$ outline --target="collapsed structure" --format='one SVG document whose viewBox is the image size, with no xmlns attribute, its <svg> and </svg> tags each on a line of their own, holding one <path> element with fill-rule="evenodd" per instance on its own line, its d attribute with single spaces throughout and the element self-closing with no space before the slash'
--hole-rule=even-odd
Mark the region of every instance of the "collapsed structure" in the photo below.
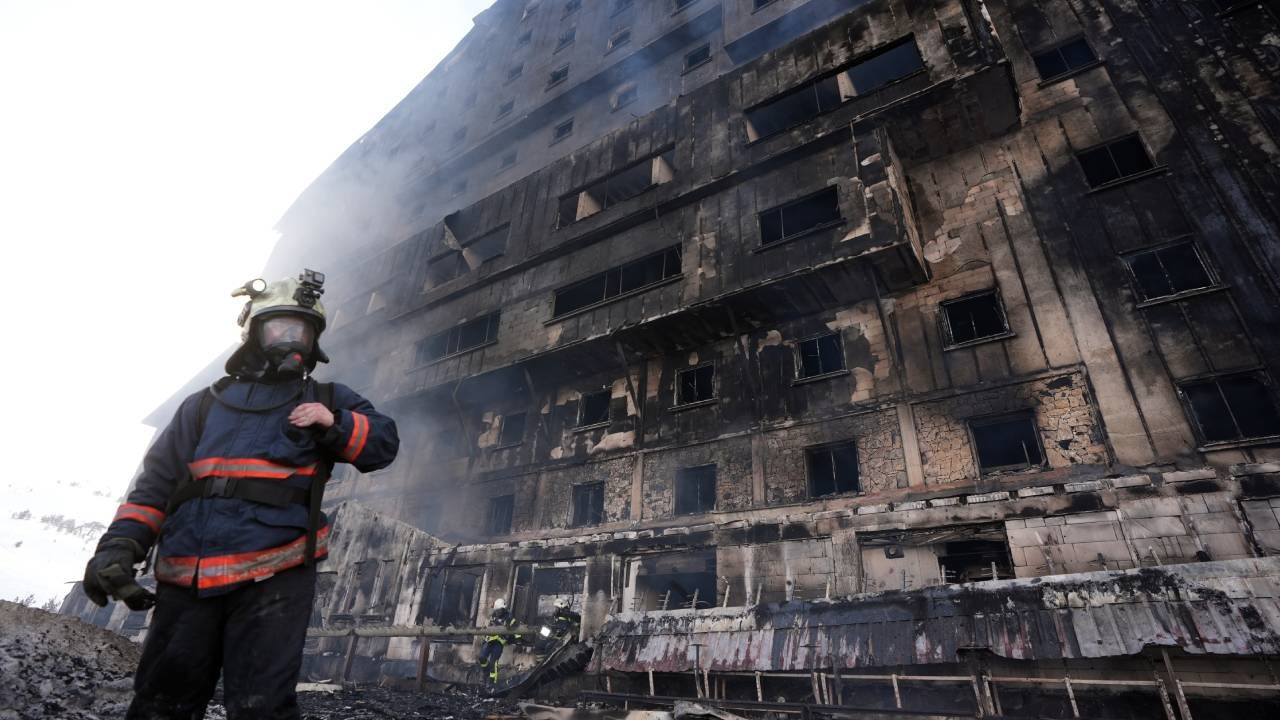
<svg viewBox="0 0 1280 720">
<path fill-rule="evenodd" d="M 341 510 L 315 625 L 483 625 L 494 598 L 506 598 L 522 623 L 535 623 L 562 596 L 583 614 L 582 636 L 596 647 L 587 674 L 613 693 L 812 702 L 973 713 L 1079 713 L 1106 703 L 1160 716 L 1211 717 L 1238 702 L 1280 708 L 1280 415 L 1276 384 L 1280 347 L 1277 8 L 1267 2 L 1128 0 L 497 0 L 449 57 L 306 191 L 284 220 L 272 267 L 284 272 L 331 252 L 329 348 L 337 375 L 401 422 L 402 460 L 382 473 L 334 477 L 326 501 Z M 314 641 L 314 673 L 478 681 L 473 638 L 364 640 L 350 656 L 339 640 Z"/>
</svg>

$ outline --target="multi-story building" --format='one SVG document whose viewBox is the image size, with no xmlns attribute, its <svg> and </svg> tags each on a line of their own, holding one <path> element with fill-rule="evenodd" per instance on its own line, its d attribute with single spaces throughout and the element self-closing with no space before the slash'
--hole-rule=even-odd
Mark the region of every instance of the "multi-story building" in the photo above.
<svg viewBox="0 0 1280 720">
<path fill-rule="evenodd" d="M 316 266 L 330 274 L 328 345 L 337 374 L 401 422 L 402 458 L 386 472 L 335 477 L 327 502 L 356 501 L 379 514 L 352 511 L 316 610 L 318 623 L 483 624 L 492 600 L 506 597 L 529 620 L 563 596 L 580 608 L 596 649 L 590 670 L 617 691 L 932 707 L 972 714 L 1110 706 L 1207 718 L 1242 701 L 1276 710 L 1278 683 L 1267 657 L 1280 654 L 1280 287 L 1280 97 L 1275 4 L 1223 0 L 498 0 L 451 55 L 304 193 L 282 222 L 273 275 Z M 465 679 L 474 644 L 398 639 L 362 651 L 356 672 L 412 675 L 422 652 L 435 676 Z M 404 524 L 441 539 L 423 543 Z"/>
</svg>

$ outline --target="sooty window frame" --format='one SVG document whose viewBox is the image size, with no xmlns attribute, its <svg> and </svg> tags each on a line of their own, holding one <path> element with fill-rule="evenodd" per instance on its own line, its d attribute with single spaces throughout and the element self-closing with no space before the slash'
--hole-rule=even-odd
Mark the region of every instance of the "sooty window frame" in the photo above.
<svg viewBox="0 0 1280 720">
<path fill-rule="evenodd" d="M 638 99 L 638 86 L 634 83 L 630 83 L 617 89 L 612 97 L 611 104 L 611 112 L 615 112 L 637 101 Z"/>
<path fill-rule="evenodd" d="M 524 63 L 519 63 L 508 68 L 506 80 L 505 82 L 510 83 L 522 76 L 524 67 Z"/>
<path fill-rule="evenodd" d="M 715 511 L 717 499 L 717 466 L 713 463 L 696 466 L 679 468 L 676 473 L 673 502 L 673 514 L 678 516 L 700 514 Z"/>
<path fill-rule="evenodd" d="M 602 524 L 604 520 L 604 482 L 593 482 L 573 485 L 571 497 L 571 512 L 570 527 L 583 527 Z"/>
<path fill-rule="evenodd" d="M 715 366 L 715 362 L 706 362 L 692 367 L 680 369 L 676 375 L 676 398 L 675 408 L 681 408 L 711 402 L 718 399 Z M 693 388 L 693 398 L 689 397 L 685 392 L 687 387 Z M 686 384 L 689 380 L 693 384 Z M 706 396 L 702 396 L 705 390 Z"/>
<path fill-rule="evenodd" d="M 504 448 L 516 446 L 522 444 L 524 440 L 524 435 L 527 428 L 527 413 L 522 411 L 503 415 L 499 432 L 497 448 Z M 513 420 L 519 418 L 518 429 L 514 429 Z M 514 437 L 510 436 L 514 433 Z"/>
<path fill-rule="evenodd" d="M 1165 167 L 1158 164 L 1139 134 L 1135 132 L 1120 136 L 1075 152 L 1075 156 L 1083 178 L 1091 191 L 1102 190 L 1162 172 Z M 1135 156 L 1134 151 L 1140 151 L 1141 159 Z"/>
<path fill-rule="evenodd" d="M 1014 336 L 1009 324 L 1008 317 L 999 290 L 994 288 L 939 302 L 938 316 L 943 337 L 943 349 L 948 350 L 969 347 L 974 345 L 1006 339 Z M 975 321 L 969 322 L 973 327 L 974 336 L 963 340 L 957 340 L 957 323 L 952 313 L 954 309 L 984 298 L 990 298 L 1000 324 L 1000 329 L 985 335 L 977 335 L 978 329 Z"/>
<path fill-rule="evenodd" d="M 682 73 L 687 73 L 711 62 L 713 55 L 710 43 L 706 43 L 685 54 Z"/>
<path fill-rule="evenodd" d="M 603 389 L 582 393 L 579 400 L 578 415 L 575 429 L 587 429 L 606 425 L 611 422 L 610 406 L 612 398 L 612 389 L 607 387 Z"/>
<path fill-rule="evenodd" d="M 500 158 L 499 169 L 498 167 L 499 172 L 509 169 L 517 164 L 518 158 L 518 150 L 512 150 Z"/>
<path fill-rule="evenodd" d="M 607 42 L 605 55 L 622 46 L 629 44 L 632 38 L 633 34 L 631 27 L 625 27 L 619 29 L 610 36 Z"/>
<path fill-rule="evenodd" d="M 1054 83 L 1103 64 L 1096 52 L 1084 36 L 1077 36 L 1038 51 L 1032 54 L 1032 60 L 1040 77 L 1042 86 Z M 1078 56 L 1080 46 L 1087 51 L 1088 59 Z M 1056 60 L 1057 65 L 1049 65 Z"/>
<path fill-rule="evenodd" d="M 556 228 L 561 229 L 639 196 L 659 186 L 672 181 L 675 176 L 673 147 L 666 147 L 661 150 L 561 196 L 558 201 L 557 208 Z"/>
<path fill-rule="evenodd" d="M 418 342 L 415 348 L 415 365 L 420 367 L 494 344 L 497 340 L 501 311 L 497 310 L 432 335 Z"/>
<path fill-rule="evenodd" d="M 576 26 L 572 26 L 564 31 L 558 36 L 556 45 L 553 51 L 553 55 L 573 45 L 576 41 Z"/>
<path fill-rule="evenodd" d="M 675 280 L 682 276 L 682 246 L 677 244 L 601 272 L 557 289 L 552 293 L 552 322 L 634 295 Z M 662 265 L 657 278 L 647 278 L 659 261 Z M 649 281 L 636 284 L 640 279 Z"/>
<path fill-rule="evenodd" d="M 1147 307 L 1223 288 L 1219 280 L 1203 251 L 1193 239 L 1185 237 L 1173 241 L 1127 253 L 1121 256 L 1128 273 L 1138 307 Z M 1202 276 L 1204 284 L 1192 285 L 1193 279 L 1188 276 L 1179 277 L 1170 274 L 1170 265 L 1177 269 L 1188 251 L 1198 265 L 1196 274 Z M 1171 291 L 1155 295 L 1150 292 L 1152 279 L 1162 279 Z M 1138 264 L 1144 260 L 1147 266 L 1144 271 L 1140 271 Z M 1182 258 L 1175 257 L 1179 253 L 1184 254 Z M 1159 273 L 1149 277 L 1147 273 Z M 1174 286 L 1185 285 L 1179 289 Z"/>
<path fill-rule="evenodd" d="M 569 64 L 565 64 L 549 72 L 545 90 L 550 90 L 564 83 L 568 80 L 570 68 Z"/>
<path fill-rule="evenodd" d="M 574 118 L 571 117 L 555 125 L 552 132 L 552 137 L 549 144 L 554 145 L 571 137 L 574 130 Z"/>
<path fill-rule="evenodd" d="M 856 441 L 852 439 L 818 445 L 805 448 L 806 476 L 806 488 L 810 499 L 858 494 L 862 493 L 859 459 Z M 816 486 L 816 477 L 819 472 L 825 472 L 824 467 L 829 468 L 831 489 L 826 492 L 819 492 Z M 848 462 L 852 459 L 852 478 L 848 477 Z M 842 468 L 846 474 L 841 473 Z"/>
<path fill-rule="evenodd" d="M 838 331 L 824 333 L 801 340 L 796 343 L 796 381 L 805 381 L 829 377 L 848 372 L 844 351 L 842 334 Z M 810 372 L 806 357 L 816 358 L 818 364 L 816 370 Z M 838 361 L 838 367 L 828 368 L 826 363 L 831 357 Z"/>
<path fill-rule="evenodd" d="M 974 417 L 967 420 L 966 424 L 974 461 L 980 475 L 1003 472 L 1019 471 L 1045 467 L 1047 463 L 1046 456 L 1040 431 L 1035 421 L 1035 414 L 1033 410 L 1027 409 L 1012 412 Z M 998 450 L 988 445 L 993 439 L 985 430 L 1003 425 L 1010 426 L 1016 423 L 1025 423 L 1027 431 L 1019 443 L 1023 456 L 1022 461 L 987 465 L 983 464 L 983 455 Z M 1026 439 L 1032 440 L 1036 454 L 1034 458 L 1027 444 Z M 984 454 L 984 445 L 989 449 Z"/>
<path fill-rule="evenodd" d="M 1275 385 L 1269 376 L 1259 371 L 1222 373 L 1185 380 L 1178 383 L 1178 392 L 1198 438 L 1204 447 L 1227 446 L 1271 441 L 1280 435 L 1280 404 Z M 1208 413 L 1215 410 L 1225 411 L 1225 417 L 1217 419 L 1230 425 L 1222 427 L 1232 431 L 1225 435 L 1217 428 L 1209 425 L 1211 418 Z M 1258 411 L 1264 410 L 1272 417 L 1260 419 Z M 1219 404 L 1221 408 L 1214 408 L 1211 404 Z"/>
<path fill-rule="evenodd" d="M 806 235 L 839 225 L 845 221 L 840 208 L 840 195 L 838 185 L 828 185 L 819 190 L 759 212 L 757 216 L 757 223 L 760 234 L 760 242 L 758 249 L 771 248 Z M 823 207 L 829 214 L 816 222 L 808 223 L 795 217 L 799 209 L 819 199 L 826 205 L 830 200 L 830 207 Z M 788 215 L 792 216 L 791 223 L 798 228 L 788 233 Z"/>
<path fill-rule="evenodd" d="M 506 117 L 512 113 L 514 109 L 515 103 L 515 99 L 508 99 L 498 106 L 495 121 L 496 122 Z"/>
<path fill-rule="evenodd" d="M 510 534 L 512 529 L 514 516 L 514 493 L 489 498 L 486 525 L 487 536 L 501 536 Z"/>
</svg>

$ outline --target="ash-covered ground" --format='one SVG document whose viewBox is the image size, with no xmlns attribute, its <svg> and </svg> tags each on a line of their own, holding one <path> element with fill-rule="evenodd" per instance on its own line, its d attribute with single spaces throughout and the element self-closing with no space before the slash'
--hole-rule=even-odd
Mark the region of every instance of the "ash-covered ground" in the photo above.
<svg viewBox="0 0 1280 720">
<path fill-rule="evenodd" d="M 116 720 L 123 718 L 132 694 L 132 678 L 141 647 L 117 634 L 70 617 L 0 600 L 0 720 Z M 479 720 L 520 717 L 514 702 L 484 698 L 461 689 L 421 693 L 372 686 L 326 692 L 300 692 L 299 701 L 305 720 L 381 720 L 387 718 L 430 718 L 434 720 Z M 216 695 L 206 714 L 206 720 L 225 720 L 226 715 Z"/>
</svg>

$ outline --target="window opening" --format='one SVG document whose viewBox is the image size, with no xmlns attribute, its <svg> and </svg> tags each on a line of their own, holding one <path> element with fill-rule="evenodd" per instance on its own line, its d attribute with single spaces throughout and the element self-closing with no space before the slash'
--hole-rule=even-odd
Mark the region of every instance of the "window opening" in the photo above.
<svg viewBox="0 0 1280 720">
<path fill-rule="evenodd" d="M 523 63 L 510 67 L 507 74 L 507 80 L 510 81 L 517 79 L 522 75 L 523 69 Z"/>
<path fill-rule="evenodd" d="M 554 52 L 558 52 L 571 45 L 574 43 L 576 36 L 576 27 L 570 27 L 561 34 L 558 38 Z"/>
<path fill-rule="evenodd" d="M 706 364 L 695 368 L 680 370 L 678 374 L 678 387 L 677 404 L 681 405 L 713 399 L 715 397 L 714 390 L 714 364 Z"/>
<path fill-rule="evenodd" d="M 996 291 L 991 291 L 941 303 L 942 316 L 947 345 L 956 346 L 987 339 L 1003 337 L 1010 333 L 1002 305 Z"/>
<path fill-rule="evenodd" d="M 675 245 L 653 254 L 607 270 L 555 291 L 553 307 L 553 317 L 557 317 L 652 286 L 681 274 L 681 246 Z"/>
<path fill-rule="evenodd" d="M 549 89 L 567 80 L 569 72 L 569 66 L 565 65 L 552 71 L 548 76 L 547 89 Z"/>
<path fill-rule="evenodd" d="M 809 479 L 810 497 L 815 498 L 833 495 L 860 492 L 858 457 L 855 442 L 850 441 L 833 445 L 806 449 L 806 461 Z"/>
<path fill-rule="evenodd" d="M 770 245 L 837 222 L 841 220 L 838 191 L 835 186 L 830 186 L 814 194 L 762 212 L 758 217 L 761 233 L 761 245 Z"/>
<path fill-rule="evenodd" d="M 775 1 L 773 0 L 753 0 L 753 10 L 758 10 L 771 4 Z"/>
<path fill-rule="evenodd" d="M 518 157 L 518 152 L 513 150 L 502 156 L 500 163 L 500 170 L 508 169 L 512 167 L 516 164 Z"/>
<path fill-rule="evenodd" d="M 818 337 L 801 341 L 798 345 L 801 360 L 800 369 L 802 378 L 812 377 L 834 372 L 844 369 L 844 360 L 840 335 L 835 332 Z"/>
<path fill-rule="evenodd" d="M 673 160 L 674 150 L 669 150 L 639 161 L 576 192 L 567 194 L 560 199 L 557 226 L 562 227 L 601 211 L 613 205 L 635 197 L 655 186 L 674 180 Z"/>
<path fill-rule="evenodd" d="M 1140 301 L 1147 301 L 1177 295 L 1182 293 L 1213 286 L 1214 282 L 1193 242 L 1183 242 L 1177 244 L 1132 254 L 1124 258 L 1135 281 Z"/>
<path fill-rule="evenodd" d="M 506 535 L 511 532 L 514 508 L 514 495 L 509 494 L 489 499 L 487 523 L 487 535 L 496 536 Z"/>
<path fill-rule="evenodd" d="M 607 50 L 612 50 L 620 46 L 628 43 L 631 39 L 632 33 L 629 28 L 620 30 L 611 37 L 608 42 Z"/>
<path fill-rule="evenodd" d="M 513 615 L 523 624 L 539 624 L 554 613 L 556 601 L 562 599 L 568 602 L 570 609 L 581 613 L 585 583 L 585 569 L 582 565 L 566 566 L 559 563 L 552 565 L 517 565 Z"/>
<path fill-rule="evenodd" d="M 539 6 L 539 0 L 530 0 L 526 5 L 522 14 L 521 21 L 526 20 L 535 13 Z"/>
<path fill-rule="evenodd" d="M 712 464 L 689 468 L 682 468 L 677 471 L 675 492 L 674 513 L 679 515 L 705 513 L 714 510 L 716 502 L 716 465 Z"/>
<path fill-rule="evenodd" d="M 861 59 L 834 74 L 813 80 L 745 112 L 748 140 L 754 141 L 796 126 L 855 98 L 865 96 L 924 68 L 923 61 L 913 39 L 907 38 Z"/>
<path fill-rule="evenodd" d="M 632 609 L 639 611 L 673 610 L 691 607 L 696 596 L 698 609 L 717 605 L 717 559 L 714 547 L 676 552 L 651 554 L 629 559 L 628 575 L 635 578 L 630 598 Z"/>
<path fill-rule="evenodd" d="M 526 421 L 526 413 L 521 412 L 507 415 L 503 417 L 499 438 L 499 446 L 502 447 L 520 444 L 523 440 Z"/>
<path fill-rule="evenodd" d="M 1280 416 L 1272 390 L 1258 376 L 1251 374 L 1234 374 L 1183 384 L 1180 389 L 1190 405 L 1193 417 L 1204 440 L 1210 443 L 1235 441 L 1280 435 Z"/>
<path fill-rule="evenodd" d="M 711 51 L 709 43 L 702 46 L 686 54 L 684 64 L 685 71 L 691 70 L 709 61 L 711 57 Z"/>
<path fill-rule="evenodd" d="M 617 110 L 630 104 L 636 101 L 638 97 L 638 89 L 635 85 L 631 85 L 618 90 L 614 97 L 612 105 L 613 110 Z"/>
<path fill-rule="evenodd" d="M 431 624 L 443 626 L 457 626 L 470 625 L 475 617 L 473 611 L 476 598 L 476 590 L 484 573 L 484 567 L 448 567 L 431 576 L 418 613 L 418 624 L 430 624 L 425 622 L 428 618 L 435 621 Z"/>
<path fill-rule="evenodd" d="M 463 258 L 462 253 L 455 250 L 449 250 L 430 260 L 427 265 L 427 272 L 428 289 L 439 286 L 456 278 L 470 270 Z"/>
<path fill-rule="evenodd" d="M 693 4 L 696 0 L 674 0 L 674 10 L 678 12 Z"/>
<path fill-rule="evenodd" d="M 1108 143 L 1096 148 L 1078 153 L 1077 158 L 1090 186 L 1096 188 L 1152 169 L 1154 165 L 1138 135 L 1131 135 Z"/>
<path fill-rule="evenodd" d="M 504 254 L 509 232 L 509 224 L 505 224 L 462 243 L 463 245 L 462 254 L 472 268 L 478 267 L 484 263 Z"/>
<path fill-rule="evenodd" d="M 1088 43 L 1084 38 L 1079 38 L 1034 55 L 1033 60 L 1042 79 L 1049 80 L 1097 62 L 1097 57 Z"/>
<path fill-rule="evenodd" d="M 514 108 L 514 99 L 503 102 L 497 109 L 497 119 L 501 119 L 512 112 Z"/>
<path fill-rule="evenodd" d="M 552 143 L 558 142 L 570 136 L 573 132 L 574 122 L 572 118 L 561 123 L 554 128 L 553 133 Z"/>
<path fill-rule="evenodd" d="M 859 532 L 858 541 L 861 552 L 864 590 L 868 592 L 917 588 L 948 583 L 964 583 L 1014 577 L 1007 536 L 1002 524 L 979 524 L 905 530 Z"/>
<path fill-rule="evenodd" d="M 519 35 L 517 38 L 517 46 L 523 46 L 527 45 L 531 42 L 532 34 L 532 30 L 527 30 Z"/>
<path fill-rule="evenodd" d="M 565 3 L 562 16 L 567 16 L 572 14 L 581 8 L 581 0 L 569 0 Z"/>
<path fill-rule="evenodd" d="M 603 390 L 582 394 L 578 422 L 578 427 L 591 426 L 609 421 L 609 406 L 611 398 L 611 390 L 607 388 Z"/>
<path fill-rule="evenodd" d="M 970 432 L 974 443 L 980 472 L 1019 470 L 1044 465 L 1044 458 L 1040 443 L 1039 432 L 1035 424 L 1033 415 L 1030 411 L 993 418 L 986 418 L 969 421 Z"/>
<path fill-rule="evenodd" d="M 603 506 L 604 494 L 604 482 L 577 485 L 573 486 L 572 499 L 573 505 L 572 526 L 577 527 L 601 524 L 604 518 Z"/>
<path fill-rule="evenodd" d="M 500 310 L 470 321 L 436 334 L 418 343 L 416 350 L 416 362 L 420 365 L 452 355 L 468 351 L 495 341 L 496 340 L 500 316 Z"/>
</svg>

